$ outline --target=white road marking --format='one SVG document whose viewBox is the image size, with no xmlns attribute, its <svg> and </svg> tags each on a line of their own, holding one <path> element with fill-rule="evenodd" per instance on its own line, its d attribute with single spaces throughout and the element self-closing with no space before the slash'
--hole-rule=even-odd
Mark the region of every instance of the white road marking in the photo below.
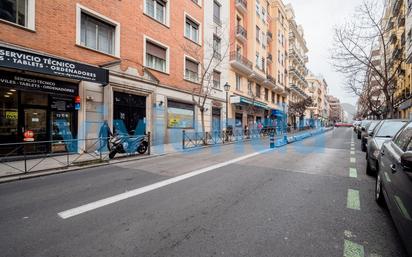
<svg viewBox="0 0 412 257">
<path fill-rule="evenodd" d="M 258 155 L 274 150 L 275 149 L 266 149 L 261 151 L 250 154 L 237 158 L 224 162 L 220 163 L 188 173 L 162 181 L 146 186 L 113 196 L 93 202 L 77 207 L 64 211 L 57 213 L 63 219 L 70 218 L 102 207 L 136 196 L 143 194 L 147 192 L 155 190 L 186 179 L 220 168 L 240 161 L 245 160 Z"/>
</svg>

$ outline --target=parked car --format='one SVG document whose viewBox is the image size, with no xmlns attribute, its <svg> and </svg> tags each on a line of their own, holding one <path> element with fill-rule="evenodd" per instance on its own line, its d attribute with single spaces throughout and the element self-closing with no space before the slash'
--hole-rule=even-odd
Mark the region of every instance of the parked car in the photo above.
<svg viewBox="0 0 412 257">
<path fill-rule="evenodd" d="M 366 173 L 369 175 L 375 175 L 378 169 L 378 159 L 380 152 L 382 146 L 384 142 L 389 140 L 404 126 L 407 121 L 405 120 L 382 120 L 376 127 L 370 135 L 367 144 L 367 149 L 366 158 L 367 162 Z"/>
<path fill-rule="evenodd" d="M 362 121 L 354 121 L 353 125 L 353 129 L 355 133 L 357 133 L 357 129 L 361 122 Z"/>
<path fill-rule="evenodd" d="M 363 131 L 361 131 L 361 150 L 364 152 L 366 152 L 367 144 L 369 135 L 372 134 L 372 133 L 375 128 L 381 121 L 379 120 L 373 120 L 367 125 Z"/>
<path fill-rule="evenodd" d="M 357 138 L 360 139 L 361 139 L 361 135 L 362 129 L 365 129 L 367 125 L 372 121 L 370 120 L 362 120 L 361 123 L 357 129 Z"/>
<path fill-rule="evenodd" d="M 412 256 L 412 169 L 412 122 L 408 122 L 394 137 L 392 140 L 388 141 L 383 144 L 379 158 L 379 170 L 376 178 L 375 197 L 378 204 L 382 205 L 386 204 L 399 233 L 410 256 Z"/>
</svg>

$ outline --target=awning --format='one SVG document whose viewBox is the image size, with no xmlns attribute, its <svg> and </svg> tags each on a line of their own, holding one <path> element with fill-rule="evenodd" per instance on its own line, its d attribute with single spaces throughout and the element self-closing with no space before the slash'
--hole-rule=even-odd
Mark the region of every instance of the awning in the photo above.
<svg viewBox="0 0 412 257">
<path fill-rule="evenodd" d="M 283 111 L 275 109 L 272 109 L 271 111 L 271 115 L 273 116 L 280 117 L 284 117 L 285 115 L 285 113 Z"/>
<path fill-rule="evenodd" d="M 269 109 L 269 108 L 266 103 L 260 102 L 255 100 L 254 102 L 252 99 L 251 99 L 241 96 L 231 96 L 230 99 L 230 103 L 233 104 L 247 104 L 252 105 L 252 104 L 257 107 L 265 109 Z"/>
</svg>

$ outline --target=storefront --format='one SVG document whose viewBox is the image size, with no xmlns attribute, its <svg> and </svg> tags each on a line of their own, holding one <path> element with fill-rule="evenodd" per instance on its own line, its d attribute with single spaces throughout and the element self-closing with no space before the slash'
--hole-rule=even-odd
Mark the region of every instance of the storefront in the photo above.
<svg viewBox="0 0 412 257">
<path fill-rule="evenodd" d="M 77 124 L 77 114 L 75 108 L 75 99 L 78 94 L 78 86 L 77 84 L 33 76 L 5 71 L 0 71 L 0 139 L 2 143 L 34 142 L 47 141 L 56 141 L 52 144 L 34 144 L 31 151 L 42 152 L 58 152 L 66 149 L 57 142 L 61 140 L 76 138 Z M 30 132 L 29 138 L 26 132 Z"/>
<path fill-rule="evenodd" d="M 78 128 L 84 120 L 79 119 L 79 113 L 82 109 L 82 100 L 79 95 L 79 86 L 82 81 L 89 81 L 105 85 L 108 81 L 108 74 L 106 70 L 83 64 L 77 63 L 39 54 L 0 45 L 0 143 L 5 144 L 28 142 L 34 143 L 24 148 L 26 153 L 57 153 L 67 151 L 77 151 L 77 143 L 66 144 L 62 140 L 70 140 L 78 138 Z M 21 153 L 21 149 L 16 150 L 16 145 L 1 145 L 0 150 L 1 155 L 8 154 L 17 155 Z"/>
<path fill-rule="evenodd" d="M 114 130 L 119 130 L 123 132 L 126 132 L 130 135 L 143 135 L 146 131 L 146 97 L 144 96 L 128 93 L 118 92 L 114 91 L 113 94 L 113 124 Z"/>
</svg>

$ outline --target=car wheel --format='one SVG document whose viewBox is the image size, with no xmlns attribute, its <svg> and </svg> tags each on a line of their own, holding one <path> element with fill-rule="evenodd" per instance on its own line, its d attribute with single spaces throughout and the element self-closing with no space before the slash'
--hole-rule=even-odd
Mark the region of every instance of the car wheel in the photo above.
<svg viewBox="0 0 412 257">
<path fill-rule="evenodd" d="M 372 174 L 373 176 L 373 172 L 372 169 L 370 165 L 370 161 L 367 159 L 366 174 L 371 176 Z"/>
<path fill-rule="evenodd" d="M 361 139 L 361 134 L 359 132 L 357 135 L 358 140 L 359 139 Z"/>
<path fill-rule="evenodd" d="M 376 177 L 375 195 L 375 199 L 379 206 L 384 206 L 385 202 L 385 200 L 383 194 L 382 179 L 380 173 L 378 173 Z"/>
<path fill-rule="evenodd" d="M 366 146 L 363 142 L 361 145 L 361 150 L 364 152 L 366 152 Z"/>
</svg>

